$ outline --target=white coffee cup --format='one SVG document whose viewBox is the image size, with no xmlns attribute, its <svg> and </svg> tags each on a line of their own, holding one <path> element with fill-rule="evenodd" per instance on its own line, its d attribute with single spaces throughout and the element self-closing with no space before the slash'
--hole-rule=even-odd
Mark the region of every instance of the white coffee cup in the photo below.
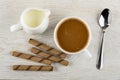
<svg viewBox="0 0 120 80">
<path fill-rule="evenodd" d="M 64 18 L 60 21 L 58 23 L 55 28 L 54 33 L 54 39 L 55 43 L 59 49 L 65 53 L 70 54 L 76 54 L 84 52 L 88 54 L 90 58 L 92 56 L 87 49 L 88 45 L 90 44 L 91 38 L 91 31 L 87 23 L 80 18 L 75 16 L 70 16 L 72 17 L 68 17 Z M 84 23 L 85 24 L 87 29 L 88 29 L 89 33 L 89 39 L 85 47 L 82 49 L 76 52 L 69 52 L 61 48 L 61 47 L 58 42 L 57 37 L 57 32 L 60 26 L 64 21 L 69 20 L 70 19 L 75 19 L 79 20 L 79 21 Z"/>
<path fill-rule="evenodd" d="M 50 11 L 48 9 L 44 9 L 32 8 L 27 8 L 29 9 L 25 9 L 22 13 L 20 17 L 20 23 L 16 24 L 12 26 L 11 26 L 10 30 L 11 32 L 18 31 L 22 29 L 27 33 L 32 34 L 40 34 L 44 32 L 47 28 L 49 23 L 49 19 Z"/>
</svg>

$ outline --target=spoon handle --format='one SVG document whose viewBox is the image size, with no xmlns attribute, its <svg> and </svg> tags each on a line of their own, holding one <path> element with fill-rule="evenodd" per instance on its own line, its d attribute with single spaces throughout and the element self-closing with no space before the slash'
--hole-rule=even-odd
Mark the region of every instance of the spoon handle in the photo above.
<svg viewBox="0 0 120 80">
<path fill-rule="evenodd" d="M 99 68 L 99 70 L 103 68 L 103 53 L 104 41 L 104 37 L 105 31 L 103 29 L 102 34 L 102 38 L 100 46 L 98 59 L 97 65 L 96 66 L 98 70 Z"/>
</svg>

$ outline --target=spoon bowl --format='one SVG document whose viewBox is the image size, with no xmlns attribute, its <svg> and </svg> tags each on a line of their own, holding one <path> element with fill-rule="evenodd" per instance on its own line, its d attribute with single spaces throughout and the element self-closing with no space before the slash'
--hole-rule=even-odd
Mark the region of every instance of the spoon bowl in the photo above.
<svg viewBox="0 0 120 80">
<path fill-rule="evenodd" d="M 99 17 L 99 18 L 98 22 L 100 27 L 103 29 L 105 29 L 110 26 L 111 20 L 110 10 L 107 8 L 105 8 L 101 13 Z"/>
</svg>

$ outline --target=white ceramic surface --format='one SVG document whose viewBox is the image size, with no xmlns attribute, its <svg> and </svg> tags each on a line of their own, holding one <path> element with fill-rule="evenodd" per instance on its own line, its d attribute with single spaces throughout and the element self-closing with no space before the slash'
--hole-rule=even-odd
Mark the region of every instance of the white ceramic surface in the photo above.
<svg viewBox="0 0 120 80">
<path fill-rule="evenodd" d="M 26 80 L 119 80 L 120 78 L 120 36 L 119 38 L 120 32 L 120 4 L 120 0 L 28 0 L 0 0 L 0 78 L 1 80 L 6 79 L 10 79 L 15 80 L 13 79 Z M 70 66 L 66 67 L 62 66 L 58 64 L 55 64 L 56 68 L 57 69 L 53 72 L 40 72 L 14 71 L 10 67 L 14 64 L 34 64 L 38 65 L 40 64 L 14 57 L 11 56 L 11 52 L 12 50 L 16 50 L 29 53 L 32 54 L 29 50 L 30 50 L 31 46 L 28 42 L 29 38 L 33 38 L 39 40 L 48 44 L 56 48 L 57 48 L 54 42 L 53 36 L 53 32 L 56 24 L 63 18 L 68 16 L 78 16 L 80 17 L 87 22 L 91 29 L 92 33 L 92 38 L 91 43 L 88 48 L 88 49 L 93 56 L 90 60 L 86 55 L 82 54 L 75 55 L 73 56 L 69 56 L 68 60 L 69 59 L 71 63 Z M 11 25 L 16 23 L 18 20 L 22 11 L 26 8 L 28 8 L 29 7 L 36 7 L 49 9 L 51 12 L 50 20 L 50 24 L 47 30 L 46 31 L 43 35 L 35 35 L 35 36 L 27 34 L 23 31 L 21 31 L 13 33 L 10 32 L 9 29 Z M 104 67 L 102 71 L 98 71 L 95 66 L 96 64 L 97 55 L 100 36 L 100 32 L 101 32 L 98 24 L 96 20 L 99 13 L 106 7 L 110 8 L 112 12 L 112 21 L 111 25 L 106 31 L 104 55 Z"/>
</svg>

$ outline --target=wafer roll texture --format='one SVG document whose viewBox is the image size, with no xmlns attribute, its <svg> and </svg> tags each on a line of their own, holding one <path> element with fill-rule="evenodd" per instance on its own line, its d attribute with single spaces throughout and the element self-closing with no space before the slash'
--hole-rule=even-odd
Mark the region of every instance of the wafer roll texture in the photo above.
<svg viewBox="0 0 120 80">
<path fill-rule="evenodd" d="M 13 65 L 13 70 L 17 70 L 28 71 L 53 71 L 53 66 L 43 66 L 31 65 Z"/>
<path fill-rule="evenodd" d="M 53 61 L 61 64 L 66 66 L 70 63 L 69 62 L 65 60 L 55 56 L 42 51 L 34 47 L 32 47 L 31 52 L 32 52 L 38 55 L 46 58 Z"/>
<path fill-rule="evenodd" d="M 51 47 L 39 41 L 32 39 L 31 40 L 30 38 L 29 43 L 41 49 L 48 51 L 53 54 L 62 58 L 66 58 L 66 54 Z"/>
<path fill-rule="evenodd" d="M 13 51 L 12 55 L 16 57 L 17 57 L 29 60 L 37 62 L 47 64 L 49 65 L 53 62 L 49 60 L 44 58 L 38 57 L 28 54 L 22 53 L 15 51 Z"/>
</svg>

